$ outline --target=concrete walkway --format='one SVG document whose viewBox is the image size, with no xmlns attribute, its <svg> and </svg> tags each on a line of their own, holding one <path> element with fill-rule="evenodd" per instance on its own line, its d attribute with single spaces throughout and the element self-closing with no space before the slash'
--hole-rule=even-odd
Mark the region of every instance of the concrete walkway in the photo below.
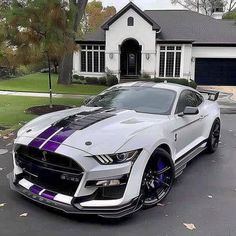
<svg viewBox="0 0 236 236">
<path fill-rule="evenodd" d="M 39 97 L 44 98 L 49 97 L 49 93 L 44 93 L 28 92 L 24 92 L 8 91 L 0 91 L 0 95 L 16 96 L 29 97 Z M 80 99 L 84 99 L 90 96 L 88 95 L 81 95 L 65 94 L 53 94 L 53 98 L 63 98 Z"/>
</svg>

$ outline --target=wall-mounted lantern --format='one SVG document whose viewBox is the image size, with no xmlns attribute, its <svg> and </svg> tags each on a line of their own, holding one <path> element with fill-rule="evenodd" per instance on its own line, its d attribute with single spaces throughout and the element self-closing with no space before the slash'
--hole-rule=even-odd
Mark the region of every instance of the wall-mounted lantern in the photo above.
<svg viewBox="0 0 236 236">
<path fill-rule="evenodd" d="M 191 59 L 191 62 L 195 62 L 195 58 L 193 56 Z"/>
<path fill-rule="evenodd" d="M 109 56 L 110 59 L 113 59 L 114 55 L 113 53 L 110 53 Z"/>
<path fill-rule="evenodd" d="M 148 52 L 146 55 L 146 59 L 149 60 L 150 58 L 150 54 Z"/>
</svg>

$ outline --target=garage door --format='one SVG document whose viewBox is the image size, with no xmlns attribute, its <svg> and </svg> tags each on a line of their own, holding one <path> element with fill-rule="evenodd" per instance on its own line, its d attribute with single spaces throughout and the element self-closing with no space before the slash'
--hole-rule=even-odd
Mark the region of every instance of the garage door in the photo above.
<svg viewBox="0 0 236 236">
<path fill-rule="evenodd" d="M 214 59 L 198 58 L 196 59 L 195 68 L 195 81 L 196 81 L 198 85 L 236 85 L 236 59 Z"/>
</svg>

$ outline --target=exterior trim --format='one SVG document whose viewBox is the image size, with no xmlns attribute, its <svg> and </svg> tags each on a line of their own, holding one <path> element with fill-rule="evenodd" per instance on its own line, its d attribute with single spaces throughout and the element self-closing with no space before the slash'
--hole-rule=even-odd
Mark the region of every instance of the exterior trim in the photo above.
<svg viewBox="0 0 236 236">
<path fill-rule="evenodd" d="M 236 43 L 232 43 L 234 42 L 230 43 L 193 43 L 193 47 L 236 47 Z"/>
<path fill-rule="evenodd" d="M 115 15 L 111 18 L 104 24 L 102 25 L 102 29 L 105 30 L 109 30 L 110 25 L 111 25 L 124 14 L 130 9 L 132 9 L 138 14 L 151 25 L 153 26 L 153 30 L 157 30 L 158 31 L 162 28 L 154 21 L 143 11 L 139 8 L 132 2 L 131 2 L 128 4 Z"/>
<path fill-rule="evenodd" d="M 193 44 L 194 40 L 161 40 L 157 39 L 156 42 L 158 44 Z"/>
<path fill-rule="evenodd" d="M 86 41 L 80 40 L 76 40 L 75 42 L 78 44 L 90 44 L 88 45 L 95 44 L 99 44 L 103 45 L 104 43 L 104 46 L 106 42 L 104 41 L 95 41 L 97 40 L 92 41 L 90 40 L 88 41 L 84 40 Z"/>
</svg>

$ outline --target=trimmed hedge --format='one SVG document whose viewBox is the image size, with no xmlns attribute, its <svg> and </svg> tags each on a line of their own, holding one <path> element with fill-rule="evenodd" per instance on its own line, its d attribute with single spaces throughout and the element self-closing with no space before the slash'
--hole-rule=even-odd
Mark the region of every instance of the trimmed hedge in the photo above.
<svg viewBox="0 0 236 236">
<path fill-rule="evenodd" d="M 107 74 L 106 81 L 107 86 L 113 86 L 119 83 L 118 78 L 114 75 L 109 74 L 108 76 Z"/>
<path fill-rule="evenodd" d="M 161 83 L 166 81 L 168 83 L 173 83 L 182 85 L 191 87 L 195 89 L 197 88 L 197 84 L 192 80 L 189 81 L 189 80 L 182 78 L 179 79 L 175 78 L 167 78 L 169 79 L 163 78 L 154 78 L 154 81 L 158 83 Z"/>
<path fill-rule="evenodd" d="M 104 77 L 100 77 L 99 80 L 99 84 L 102 85 L 107 85 L 107 80 L 105 76 Z"/>
<path fill-rule="evenodd" d="M 99 77 L 88 77 L 80 76 L 74 73 L 73 78 L 74 83 L 83 84 L 96 85 L 98 84 L 108 86 L 112 86 L 118 84 L 119 81 L 118 80 L 117 76 L 110 74 L 109 74 L 106 76 L 98 78 Z"/>
<path fill-rule="evenodd" d="M 92 84 L 90 85 L 95 84 L 95 85 L 99 84 L 99 81 L 97 77 L 85 77 L 85 80 L 87 84 Z"/>
</svg>

